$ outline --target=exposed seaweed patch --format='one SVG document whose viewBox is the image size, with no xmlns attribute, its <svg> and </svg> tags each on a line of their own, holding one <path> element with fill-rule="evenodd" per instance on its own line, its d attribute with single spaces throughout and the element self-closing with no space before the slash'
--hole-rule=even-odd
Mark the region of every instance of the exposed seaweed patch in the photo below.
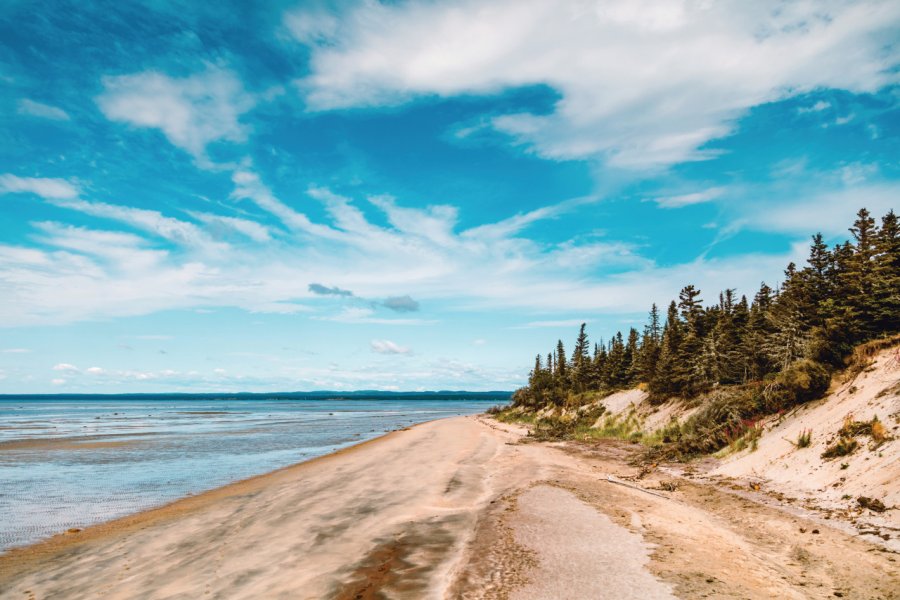
<svg viewBox="0 0 900 600">
<path fill-rule="evenodd" d="M 338 585 L 329 597 L 338 600 L 379 600 L 396 596 L 407 597 L 425 597 L 431 576 L 436 566 L 440 564 L 452 549 L 456 540 L 451 525 L 461 517 L 452 516 L 419 523 L 413 523 L 390 538 L 381 540 L 366 556 L 353 567 L 350 574 L 343 583 Z"/>
</svg>

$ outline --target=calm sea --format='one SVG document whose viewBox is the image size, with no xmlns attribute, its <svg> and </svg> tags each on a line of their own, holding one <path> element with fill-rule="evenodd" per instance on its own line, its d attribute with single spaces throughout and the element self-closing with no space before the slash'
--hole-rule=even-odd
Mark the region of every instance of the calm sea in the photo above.
<svg viewBox="0 0 900 600">
<path fill-rule="evenodd" d="M 81 527 L 139 511 L 330 452 L 402 427 L 438 418 L 483 412 L 488 406 L 505 402 L 507 398 L 457 397 L 446 399 L 407 396 L 402 398 L 306 399 L 165 398 L 111 399 L 82 397 L 77 399 L 0 399 L 0 551 L 36 541 L 71 528 Z"/>
</svg>

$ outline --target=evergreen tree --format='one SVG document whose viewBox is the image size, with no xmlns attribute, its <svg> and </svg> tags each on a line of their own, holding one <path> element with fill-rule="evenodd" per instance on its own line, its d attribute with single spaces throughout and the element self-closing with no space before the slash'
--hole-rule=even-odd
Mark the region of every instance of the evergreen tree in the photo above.
<svg viewBox="0 0 900 600">
<path fill-rule="evenodd" d="M 560 383 L 564 385 L 567 385 L 568 368 L 566 356 L 562 340 L 559 340 L 557 345 L 556 366 L 556 375 Z"/>
<path fill-rule="evenodd" d="M 622 334 L 619 331 L 613 338 L 610 343 L 610 347 L 606 366 L 605 381 L 608 387 L 615 389 L 624 385 L 627 381 L 627 368 L 625 352 L 625 347 Z"/>
<path fill-rule="evenodd" d="M 625 346 L 624 357 L 625 371 L 623 380 L 625 384 L 630 385 L 637 381 L 640 369 L 639 349 L 639 334 L 635 328 L 630 328 L 628 338 Z"/>
<path fill-rule="evenodd" d="M 890 211 L 882 219 L 882 224 L 876 240 L 876 250 L 872 305 L 873 317 L 873 325 L 876 332 L 890 332 L 900 330 L 900 224 L 894 212 Z"/>
<path fill-rule="evenodd" d="M 682 318 L 687 325 L 689 329 L 695 329 L 699 323 L 702 310 L 702 301 L 699 297 L 701 292 L 692 285 L 687 285 L 680 291 L 678 307 Z"/>
<path fill-rule="evenodd" d="M 772 306 L 773 290 L 764 281 L 755 295 L 750 308 L 747 328 L 743 345 L 743 356 L 745 357 L 747 372 L 744 380 L 758 380 L 771 372 L 772 366 L 768 356 L 764 350 L 765 343 L 772 330 L 767 316 Z"/>
<path fill-rule="evenodd" d="M 665 325 L 663 331 L 659 358 L 655 375 L 650 384 L 651 391 L 658 396 L 676 391 L 672 375 L 677 367 L 677 363 L 683 336 L 682 325 L 679 319 L 677 307 L 673 300 L 669 306 Z"/>
<path fill-rule="evenodd" d="M 707 386 L 713 383 L 739 383 L 743 381 L 746 368 L 744 364 L 742 348 L 744 323 L 740 323 L 744 317 L 740 310 L 740 303 L 734 302 L 734 289 L 727 289 L 720 297 L 720 305 L 715 326 L 712 333 L 704 345 L 704 352 L 706 360 L 711 360 L 715 362 L 703 375 L 708 381 L 703 385 Z M 743 298 L 744 306 L 747 300 Z"/>
<path fill-rule="evenodd" d="M 648 324 L 644 327 L 644 332 L 638 353 L 636 377 L 637 379 L 648 383 L 652 381 L 655 376 L 659 359 L 662 330 L 660 323 L 659 311 L 657 306 L 654 302 L 651 309 Z"/>
<path fill-rule="evenodd" d="M 571 365 L 572 372 L 570 376 L 572 380 L 573 387 L 576 392 L 584 392 L 588 385 L 591 377 L 591 363 L 589 353 L 589 341 L 585 330 L 586 324 L 582 323 L 572 356 Z"/>
<path fill-rule="evenodd" d="M 821 234 L 813 235 L 807 264 L 801 269 L 791 262 L 784 271 L 784 281 L 776 291 L 763 282 L 750 303 L 744 295 L 737 301 L 734 289 L 726 289 L 718 295 L 718 303 L 705 309 L 695 286 L 686 285 L 669 305 L 664 326 L 660 326 L 659 310 L 654 303 L 642 334 L 631 327 L 626 340 L 619 331 L 608 344 L 596 343 L 591 356 L 585 323 L 581 326 L 570 361 L 561 340 L 546 358 L 546 369 L 540 355 L 536 356 L 528 387 L 516 393 L 515 402 L 533 405 L 564 404 L 573 392 L 608 391 L 646 381 L 655 400 L 674 395 L 690 397 L 719 384 L 742 384 L 785 372 L 799 372 L 820 378 L 828 375 L 821 365 L 797 359 L 807 358 L 838 367 L 855 343 L 900 331 L 900 223 L 892 210 L 882 217 L 880 229 L 869 212 L 861 208 L 851 229 L 853 242 L 848 241 L 829 250 Z"/>
<path fill-rule="evenodd" d="M 867 336 L 873 328 L 873 309 L 872 302 L 875 285 L 874 268 L 874 259 L 876 252 L 876 242 L 878 234 L 874 219 L 864 207 L 857 214 L 857 218 L 850 230 L 856 243 L 845 274 L 846 288 L 848 295 L 846 299 L 850 312 L 852 342 L 859 341 Z"/>
</svg>

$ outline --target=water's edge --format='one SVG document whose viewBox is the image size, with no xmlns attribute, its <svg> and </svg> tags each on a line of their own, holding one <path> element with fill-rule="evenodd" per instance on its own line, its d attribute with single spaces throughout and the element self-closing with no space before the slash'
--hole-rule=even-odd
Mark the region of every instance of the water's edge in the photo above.
<svg viewBox="0 0 900 600">
<path fill-rule="evenodd" d="M 393 430 L 441 418 L 482 412 L 495 402 L 480 398 L 473 400 L 283 400 L 264 402 L 257 400 L 199 401 L 165 400 L 165 406 L 144 401 L 39 401 L 36 406 L 0 400 L 0 513 L 10 516 L 0 521 L 0 552 L 34 543 L 72 528 L 80 529 L 162 506 L 175 501 L 333 453 L 377 438 Z"/>
</svg>

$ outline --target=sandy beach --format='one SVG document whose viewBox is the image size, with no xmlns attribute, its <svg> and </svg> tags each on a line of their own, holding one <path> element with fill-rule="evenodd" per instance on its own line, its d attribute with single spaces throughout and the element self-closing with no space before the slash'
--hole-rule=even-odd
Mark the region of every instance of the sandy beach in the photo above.
<svg viewBox="0 0 900 600">
<path fill-rule="evenodd" d="M 900 598 L 900 557 L 888 548 L 853 536 L 839 525 L 734 484 L 728 486 L 693 477 L 691 471 L 632 466 L 633 447 L 620 441 L 588 445 L 530 443 L 523 429 L 479 417 L 446 418 L 398 431 L 346 450 L 188 498 L 154 510 L 67 534 L 0 555 L 0 595 L 4 598 L 557 598 Z"/>
</svg>

